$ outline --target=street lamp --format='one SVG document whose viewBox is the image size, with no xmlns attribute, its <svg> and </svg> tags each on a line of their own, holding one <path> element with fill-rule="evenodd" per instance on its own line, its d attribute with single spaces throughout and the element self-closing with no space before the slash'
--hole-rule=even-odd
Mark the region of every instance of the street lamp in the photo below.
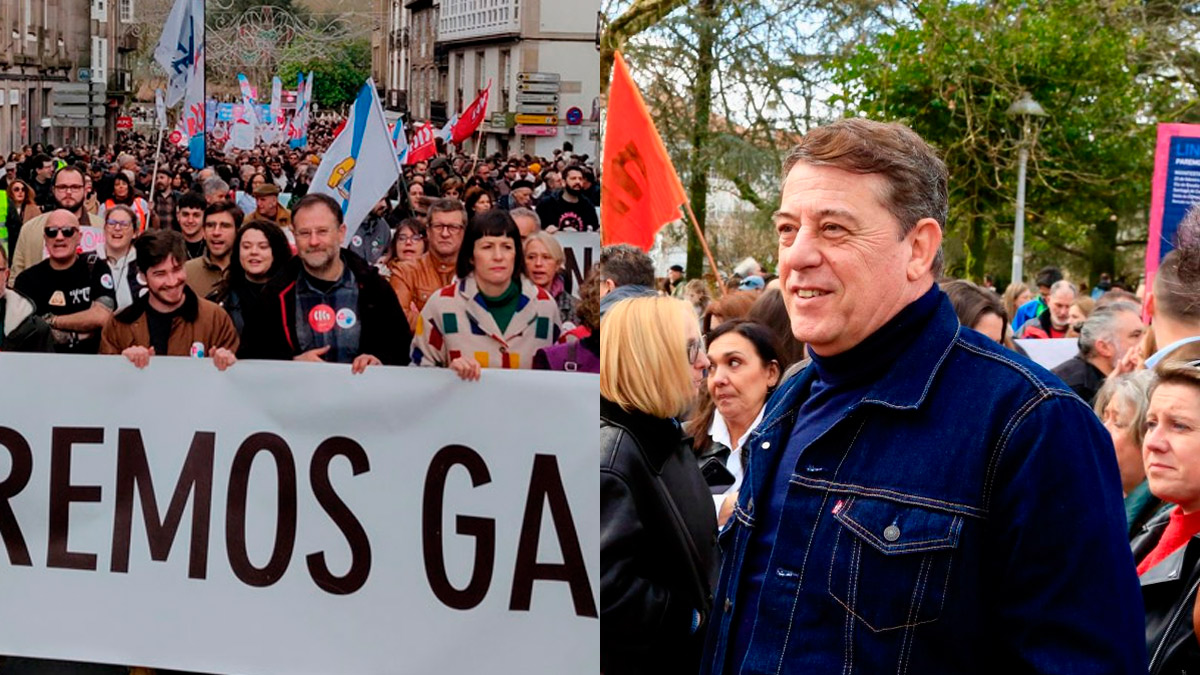
<svg viewBox="0 0 1200 675">
<path fill-rule="evenodd" d="M 1023 276 L 1024 236 L 1024 214 L 1026 171 L 1029 153 L 1029 148 L 1033 141 L 1031 134 L 1031 118 L 1044 117 L 1048 114 L 1030 95 L 1028 91 L 1023 91 L 1019 99 L 1012 103 L 1005 113 L 1009 116 L 1019 118 L 1022 128 L 1018 154 L 1018 182 L 1012 262 L 1011 282 L 1020 282 Z"/>
</svg>

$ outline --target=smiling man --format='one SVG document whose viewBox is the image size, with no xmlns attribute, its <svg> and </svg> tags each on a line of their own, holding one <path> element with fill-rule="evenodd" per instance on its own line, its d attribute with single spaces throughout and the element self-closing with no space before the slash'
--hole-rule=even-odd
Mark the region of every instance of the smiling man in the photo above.
<svg viewBox="0 0 1200 675">
<path fill-rule="evenodd" d="M 206 299 L 221 281 L 232 257 L 232 249 L 236 234 L 243 221 L 243 212 L 233 201 L 224 200 L 211 204 L 205 209 L 203 230 L 206 252 L 199 258 L 187 260 L 184 267 L 187 277 L 187 283 L 198 296 Z"/>
<path fill-rule="evenodd" d="M 35 304 L 38 312 L 51 327 L 56 352 L 95 354 L 99 346 L 99 332 L 116 308 L 115 282 L 108 264 L 95 253 L 79 254 L 78 249 L 82 234 L 78 219 L 72 212 L 60 209 L 49 213 L 40 234 L 44 237 L 48 258 L 27 269 L 16 281 L 15 289 Z"/>
<path fill-rule="evenodd" d="M 369 365 L 408 365 L 411 332 L 393 290 L 366 261 L 341 246 L 346 230 L 340 204 L 325 194 L 309 194 L 300 200 L 293 212 L 293 226 L 298 253 L 262 291 L 262 311 L 246 316 L 242 357 L 351 364 L 353 373 L 362 373 Z"/>
<path fill-rule="evenodd" d="M 200 298 L 187 286 L 184 265 L 187 253 L 183 236 L 172 230 L 151 230 L 139 237 L 134 244 L 137 259 L 142 266 L 148 292 L 111 318 L 102 331 L 100 354 L 121 354 L 137 367 L 144 368 L 155 355 L 174 356 L 211 357 L 219 370 L 223 370 L 236 361 L 235 354 L 239 344 L 238 335 L 231 320 L 224 310 L 213 302 Z"/>
<path fill-rule="evenodd" d="M 1146 669 L 1141 598 L 1126 538 L 1119 477 L 1109 436 L 1087 406 L 1049 372 L 960 326 L 951 304 L 935 283 L 942 266 L 941 241 L 948 210 L 947 169 L 930 146 L 902 125 L 847 119 L 810 131 L 787 158 L 780 210 L 775 214 L 783 295 L 795 338 L 807 344 L 813 362 L 771 396 L 760 425 L 744 443 L 750 459 L 733 517 L 722 533 L 724 564 L 708 631 L 703 673 L 1132 673 Z"/>
</svg>

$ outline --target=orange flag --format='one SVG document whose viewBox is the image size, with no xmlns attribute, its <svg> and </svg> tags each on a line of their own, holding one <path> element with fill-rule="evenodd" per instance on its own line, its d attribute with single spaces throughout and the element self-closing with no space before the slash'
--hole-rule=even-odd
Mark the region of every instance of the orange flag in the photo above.
<svg viewBox="0 0 1200 675">
<path fill-rule="evenodd" d="M 609 90 L 608 109 L 603 156 L 604 181 L 601 199 L 602 240 L 604 245 L 630 243 L 648 252 L 652 246 L 655 235 L 662 226 L 680 218 L 680 205 L 686 201 L 686 194 L 638 89 L 619 51 L 615 56 L 612 80 Z"/>
</svg>

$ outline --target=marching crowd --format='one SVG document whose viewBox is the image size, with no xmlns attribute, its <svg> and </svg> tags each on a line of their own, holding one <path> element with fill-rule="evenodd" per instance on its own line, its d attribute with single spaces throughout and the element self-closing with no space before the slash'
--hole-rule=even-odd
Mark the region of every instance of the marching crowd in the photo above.
<svg viewBox="0 0 1200 675">
<path fill-rule="evenodd" d="M 356 372 L 379 364 L 449 367 L 465 379 L 477 379 L 484 368 L 538 368 L 597 372 L 598 296 L 581 284 L 581 298 L 568 291 L 564 252 L 555 232 L 597 230 L 599 189 L 590 167 L 567 146 L 552 158 L 446 155 L 405 167 L 404 176 L 362 223 L 344 223 L 341 202 L 308 187 L 322 155 L 320 145 L 299 150 L 276 144 L 209 155 L 209 166 L 192 173 L 180 148 L 165 149 L 156 168 L 150 140 L 131 134 L 114 147 L 29 148 L 10 157 L 0 182 L 4 229 L 0 230 L 0 351 L 47 351 L 88 354 L 121 354 L 140 367 L 156 355 L 208 356 L 222 371 L 240 359 L 287 359 L 347 363 Z M 333 120 L 313 122 L 311 138 L 330 140 Z"/>
<path fill-rule="evenodd" d="M 943 277 L 941 243 L 948 210 L 948 172 L 934 150 L 905 126 L 849 118 L 809 132 L 787 156 L 780 207 L 774 217 L 779 242 L 778 277 L 748 264 L 722 294 L 675 268 L 657 285 L 652 260 L 632 246 L 608 247 L 601 256 L 601 670 L 605 673 L 1200 673 L 1200 597 L 1200 208 L 1181 222 L 1178 246 L 1163 258 L 1150 287 L 1132 293 L 1105 275 L 1089 294 L 1051 267 L 1040 271 L 1032 289 L 1017 281 L 1006 290 Z M 1077 337 L 1078 354 L 1050 372 L 1026 357 L 1014 337 Z"/>
</svg>

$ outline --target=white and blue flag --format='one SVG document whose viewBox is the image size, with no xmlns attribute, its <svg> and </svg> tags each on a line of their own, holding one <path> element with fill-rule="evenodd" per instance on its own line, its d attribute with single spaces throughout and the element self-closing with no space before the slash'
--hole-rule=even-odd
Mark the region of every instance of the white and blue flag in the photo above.
<svg viewBox="0 0 1200 675">
<path fill-rule="evenodd" d="M 409 149 L 409 146 L 402 120 L 397 119 L 392 128 L 392 140 L 396 153 L 398 162 L 402 167 L 406 162 Z"/>
<path fill-rule="evenodd" d="M 328 194 L 341 204 L 346 230 L 343 246 L 347 244 L 361 223 L 375 205 L 399 179 L 400 168 L 392 139 L 372 79 L 368 79 L 359 92 L 344 127 L 328 148 L 312 180 L 309 192 Z"/>
<path fill-rule="evenodd" d="M 184 98 L 190 80 L 194 72 L 198 52 L 204 42 L 204 0 L 176 0 L 174 5 L 166 21 L 158 44 L 154 52 L 154 59 L 166 72 L 168 79 L 165 100 L 166 106 L 172 107 Z"/>
</svg>

